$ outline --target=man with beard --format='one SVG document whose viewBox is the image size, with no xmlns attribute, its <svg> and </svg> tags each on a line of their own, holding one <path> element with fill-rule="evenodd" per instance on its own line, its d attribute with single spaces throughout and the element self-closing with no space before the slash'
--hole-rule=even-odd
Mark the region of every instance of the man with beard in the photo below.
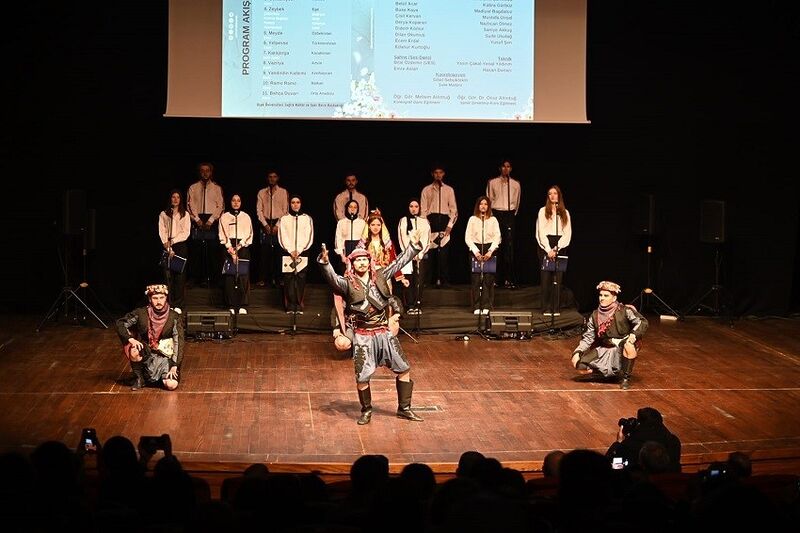
<svg viewBox="0 0 800 533">
<path fill-rule="evenodd" d="M 389 283 L 393 276 L 422 249 L 418 232 L 411 232 L 409 245 L 399 257 L 383 268 L 376 270 L 368 251 L 362 248 L 355 249 L 348 257 L 351 268 L 342 276 L 335 273 L 328 260 L 328 251 L 324 247 L 318 258 L 324 278 L 336 294 L 342 295 L 346 304 L 345 321 L 353 333 L 352 352 L 358 394 L 361 407 L 361 415 L 357 422 L 361 426 L 370 422 L 372 413 L 370 379 L 378 366 L 388 366 L 395 375 L 398 400 L 397 417 L 413 421 L 423 421 L 410 409 L 414 382 L 410 380 L 410 365 L 395 334 L 391 333 L 390 324 L 391 294 Z"/>
<path fill-rule="evenodd" d="M 139 390 L 147 384 L 159 384 L 168 390 L 176 390 L 179 382 L 179 369 L 183 358 L 184 332 L 179 315 L 172 310 L 167 302 L 168 289 L 165 284 L 147 285 L 145 293 L 148 299 L 148 305 L 131 311 L 116 322 L 117 332 L 123 344 L 123 351 L 129 361 L 135 377 L 131 390 Z"/>
</svg>

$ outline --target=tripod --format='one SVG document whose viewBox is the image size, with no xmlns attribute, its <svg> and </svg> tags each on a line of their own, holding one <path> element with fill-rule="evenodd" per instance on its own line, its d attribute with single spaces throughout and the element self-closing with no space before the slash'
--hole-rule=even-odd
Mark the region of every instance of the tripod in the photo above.
<svg viewBox="0 0 800 533">
<path fill-rule="evenodd" d="M 643 314 L 645 310 L 649 305 L 655 312 L 655 307 L 654 307 L 651 300 L 654 299 L 671 315 L 678 319 L 682 319 L 682 315 L 664 301 L 651 287 L 651 263 L 653 247 L 649 239 L 646 250 L 647 254 L 646 268 L 647 278 L 646 286 L 641 290 L 639 294 L 630 304 L 634 304 L 641 299 L 640 310 Z"/>
<path fill-rule="evenodd" d="M 83 275 L 82 280 L 75 289 L 70 286 L 66 256 L 67 252 L 67 244 L 65 244 L 63 258 L 58 247 L 56 248 L 59 263 L 64 277 L 64 285 L 42 320 L 38 325 L 36 329 L 37 334 L 42 329 L 46 322 L 55 317 L 62 307 L 64 310 L 64 316 L 67 317 L 69 313 L 69 301 L 73 299 L 76 303 L 74 310 L 74 321 L 78 322 L 78 314 L 79 306 L 95 318 L 105 330 L 109 328 L 106 324 L 89 306 L 84 299 L 77 294 L 78 289 L 89 290 L 97 301 L 99 300 L 87 281 L 87 253 L 86 232 L 86 228 L 81 228 L 83 245 L 82 248 L 82 261 Z M 110 316 L 108 310 L 101 304 L 106 315 Z"/>
<path fill-rule="evenodd" d="M 725 292 L 724 288 L 720 282 L 720 270 L 722 262 L 722 255 L 720 249 L 720 244 L 715 244 L 715 252 L 714 263 L 715 269 L 714 282 L 710 288 L 694 303 L 688 309 L 687 314 L 690 312 L 704 310 L 709 312 L 715 317 L 719 317 L 722 315 L 723 307 L 721 300 Z M 711 297 L 710 305 L 703 303 Z"/>
</svg>

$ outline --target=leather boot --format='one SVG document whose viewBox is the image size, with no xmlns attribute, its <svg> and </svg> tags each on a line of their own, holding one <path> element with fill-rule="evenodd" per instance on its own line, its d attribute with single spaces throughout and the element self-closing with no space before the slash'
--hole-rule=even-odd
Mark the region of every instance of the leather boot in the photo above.
<svg viewBox="0 0 800 533">
<path fill-rule="evenodd" d="M 134 380 L 131 386 L 131 390 L 135 391 L 145 387 L 144 370 L 144 364 L 141 362 L 130 362 L 131 368 L 134 374 Z"/>
<path fill-rule="evenodd" d="M 620 388 L 624 390 L 630 389 L 630 383 L 635 360 L 623 356 L 621 363 L 621 372 L 622 378 L 620 384 Z"/>
<path fill-rule="evenodd" d="M 361 406 L 361 415 L 357 421 L 358 426 L 368 424 L 371 420 L 372 411 L 371 398 L 371 390 L 368 386 L 365 390 L 358 390 L 359 399 Z"/>
<path fill-rule="evenodd" d="M 423 421 L 423 419 L 414 413 L 411 409 L 411 402 L 413 387 L 413 381 L 410 380 L 407 382 L 396 379 L 396 386 L 398 398 L 398 404 L 397 417 L 413 421 Z"/>
</svg>

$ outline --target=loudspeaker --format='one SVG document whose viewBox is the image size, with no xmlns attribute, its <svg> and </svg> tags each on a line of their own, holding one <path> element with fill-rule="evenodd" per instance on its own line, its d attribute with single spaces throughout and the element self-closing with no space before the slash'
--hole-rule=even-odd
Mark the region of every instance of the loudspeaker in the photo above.
<svg viewBox="0 0 800 533">
<path fill-rule="evenodd" d="M 655 225 L 655 197 L 651 194 L 641 195 L 641 196 L 634 210 L 634 234 L 639 235 L 654 235 L 656 230 Z"/>
<path fill-rule="evenodd" d="M 86 192 L 83 190 L 70 189 L 65 192 L 64 196 L 63 215 L 63 233 L 67 235 L 80 235 L 86 227 L 87 206 L 86 199 Z"/>
<path fill-rule="evenodd" d="M 489 317 L 490 321 L 490 333 L 498 335 L 513 333 L 528 333 L 532 330 L 531 323 L 532 312 L 528 311 L 501 311 L 490 311 Z"/>
<path fill-rule="evenodd" d="M 234 336 L 233 317 L 229 311 L 187 311 L 186 316 L 187 321 L 186 330 L 186 335 L 202 338 L 225 338 L 229 339 Z"/>
<path fill-rule="evenodd" d="M 706 243 L 725 243 L 725 202 L 714 200 L 704 200 L 701 207 L 700 241 Z"/>
</svg>

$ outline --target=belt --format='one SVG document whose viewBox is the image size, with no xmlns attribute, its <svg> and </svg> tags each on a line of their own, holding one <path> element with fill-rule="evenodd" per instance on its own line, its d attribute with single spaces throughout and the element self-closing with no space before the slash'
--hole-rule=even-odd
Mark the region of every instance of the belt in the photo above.
<svg viewBox="0 0 800 533">
<path fill-rule="evenodd" d="M 357 327 L 355 329 L 355 333 L 362 335 L 374 336 L 380 334 L 389 332 L 388 327 L 382 326 L 378 326 L 380 327 L 366 329 Z"/>
</svg>

